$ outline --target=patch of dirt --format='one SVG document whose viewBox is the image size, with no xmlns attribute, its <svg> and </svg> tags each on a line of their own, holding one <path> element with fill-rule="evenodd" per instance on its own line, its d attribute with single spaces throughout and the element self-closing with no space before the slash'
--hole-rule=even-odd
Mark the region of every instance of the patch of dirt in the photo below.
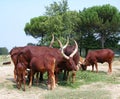
<svg viewBox="0 0 120 99">
<path fill-rule="evenodd" d="M 28 86 L 26 86 L 26 92 L 21 91 L 23 90 L 19 90 L 16 88 L 16 84 L 12 81 L 14 81 L 13 79 L 13 75 L 14 65 L 12 64 L 8 65 L 0 65 L 0 99 L 44 99 L 44 95 L 50 92 L 50 91 L 47 90 L 47 87 L 43 86 L 42 88 L 37 86 L 36 87 L 28 88 Z M 120 99 L 120 84 L 105 84 L 107 83 L 103 84 L 102 82 L 100 83 L 93 83 L 88 85 L 84 85 L 79 88 L 76 89 L 82 91 L 86 90 L 91 89 L 92 89 L 96 88 L 94 89 L 107 90 L 109 93 L 110 91 L 110 97 L 111 95 L 112 99 Z M 120 61 L 114 61 L 113 64 L 113 71 L 112 75 L 116 75 L 116 74 L 120 75 Z M 99 71 L 103 71 L 107 73 L 108 69 L 108 64 L 106 63 L 102 64 L 97 64 L 99 65 L 98 69 Z M 60 90 L 65 89 L 59 86 L 54 90 Z M 91 70 L 92 67 L 90 65 L 89 69 Z M 68 89 L 66 88 L 65 88 L 66 90 Z M 46 88 L 43 88 L 44 87 Z"/>
</svg>

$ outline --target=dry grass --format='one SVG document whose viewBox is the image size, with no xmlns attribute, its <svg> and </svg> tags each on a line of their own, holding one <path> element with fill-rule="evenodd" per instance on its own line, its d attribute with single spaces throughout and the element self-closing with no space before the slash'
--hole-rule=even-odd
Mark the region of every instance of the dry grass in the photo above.
<svg viewBox="0 0 120 99">
<path fill-rule="evenodd" d="M 38 99 L 76 99 L 120 99 L 120 61 L 114 61 L 113 64 L 113 71 L 112 75 L 108 75 L 107 72 L 108 67 L 106 63 L 104 64 L 99 64 L 99 72 L 98 74 L 94 73 L 91 73 L 89 70 L 91 70 L 91 68 L 90 66 L 88 71 L 81 73 L 83 72 L 78 73 L 77 77 L 76 82 L 75 84 L 66 84 L 68 83 L 62 85 L 62 82 L 53 90 L 52 91 L 48 90 L 46 84 L 40 84 L 39 86 L 33 85 L 32 88 L 28 88 L 28 85 L 26 85 L 26 92 L 24 92 L 20 89 L 19 91 L 16 87 L 15 81 L 14 83 L 13 80 L 13 71 L 14 67 L 13 64 L 8 65 L 4 66 L 0 64 L 0 99 Z M 107 78 L 106 77 L 110 78 L 108 82 L 107 81 L 103 81 Z M 94 80 L 90 82 L 91 78 L 92 77 L 93 77 L 92 80 Z M 82 76 L 84 78 L 81 78 Z M 1 60 L 0 62 L 2 62 Z M 90 79 L 88 80 L 86 79 Z M 116 83 L 117 81 L 117 85 Z M 81 74 L 81 77 L 80 76 Z M 98 78 L 95 78 L 96 77 Z"/>
</svg>

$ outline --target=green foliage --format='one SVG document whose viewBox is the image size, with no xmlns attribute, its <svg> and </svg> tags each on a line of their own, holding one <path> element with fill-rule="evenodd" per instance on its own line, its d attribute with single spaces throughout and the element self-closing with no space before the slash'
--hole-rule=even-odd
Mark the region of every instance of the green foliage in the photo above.
<svg viewBox="0 0 120 99">
<path fill-rule="evenodd" d="M 48 28 L 47 30 L 47 23 L 48 17 L 46 16 L 40 16 L 38 17 L 32 18 L 30 21 L 30 23 L 26 23 L 24 30 L 26 34 L 27 35 L 31 35 L 35 38 L 42 37 L 46 34 L 44 33 L 47 33 Z"/>
<path fill-rule="evenodd" d="M 7 55 L 8 53 L 8 49 L 5 47 L 1 47 L 0 50 L 0 55 Z"/>
<path fill-rule="evenodd" d="M 67 0 L 62 0 L 62 1 L 57 3 L 57 2 L 54 1 L 52 5 L 51 3 L 50 6 L 45 7 L 46 9 L 46 15 L 51 16 L 62 15 L 63 14 L 69 9 L 68 6 Z"/>
<path fill-rule="evenodd" d="M 54 47 L 58 47 L 59 46 L 57 42 L 56 38 L 58 38 L 63 41 L 63 44 L 65 42 L 67 37 L 74 39 L 78 42 L 79 48 L 80 49 L 84 48 L 84 49 L 88 50 L 89 49 L 108 48 L 116 48 L 118 47 L 118 43 L 120 40 L 120 34 L 119 36 L 120 28 L 120 13 L 117 9 L 117 8 L 108 4 L 101 6 L 95 6 L 88 8 L 86 8 L 82 11 L 76 12 L 78 11 L 70 11 L 69 9 L 67 0 L 63 0 L 59 2 L 54 2 L 48 6 L 46 7 L 46 11 L 44 16 L 42 16 L 36 17 L 31 19 L 30 22 L 26 23 L 24 30 L 25 30 L 26 35 L 30 35 L 34 37 L 35 38 L 39 39 L 38 45 L 44 45 L 49 46 L 51 39 L 51 35 L 54 34 L 55 36 L 55 41 L 53 45 Z"/>
<path fill-rule="evenodd" d="M 102 48 L 107 47 L 111 47 L 106 45 L 104 45 L 108 39 L 111 39 L 111 36 L 114 35 L 114 39 L 117 39 L 120 35 L 118 33 L 120 29 L 119 26 L 120 28 L 120 15 L 117 9 L 114 7 L 108 4 L 109 5 L 97 6 L 91 7 L 87 9 L 84 9 L 82 13 L 80 13 L 81 15 L 82 24 L 81 25 L 81 29 L 84 33 L 86 35 L 89 33 L 93 33 L 90 35 L 97 35 L 95 39 L 97 42 L 97 40 L 101 42 L 101 46 Z M 117 44 L 118 42 L 118 41 L 116 42 L 112 41 Z M 87 41 L 88 43 L 88 40 Z"/>
</svg>

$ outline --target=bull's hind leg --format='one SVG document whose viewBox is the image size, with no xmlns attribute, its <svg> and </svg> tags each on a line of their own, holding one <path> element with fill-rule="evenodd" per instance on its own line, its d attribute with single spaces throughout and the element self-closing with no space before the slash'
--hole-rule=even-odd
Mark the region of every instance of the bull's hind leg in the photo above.
<svg viewBox="0 0 120 99">
<path fill-rule="evenodd" d="M 51 78 L 52 80 L 51 85 L 51 89 L 54 89 L 55 87 L 55 77 L 54 72 Z"/>
<path fill-rule="evenodd" d="M 112 73 L 112 62 L 110 62 L 109 61 L 108 66 L 109 64 L 108 73 Z"/>
<path fill-rule="evenodd" d="M 16 69 L 14 67 L 14 80 L 16 83 L 16 75 L 17 77 L 16 73 Z"/>
<path fill-rule="evenodd" d="M 25 87 L 26 83 L 25 72 L 23 75 L 23 79 L 24 87 L 23 91 L 27 90 L 26 89 Z"/>
<path fill-rule="evenodd" d="M 48 75 L 48 89 L 52 90 L 53 89 L 55 88 L 55 74 L 54 76 L 55 68 L 55 59 L 52 57 L 50 57 L 49 64 L 45 67 L 48 67 L 48 71 L 47 69 Z"/>
<path fill-rule="evenodd" d="M 36 81 L 37 87 L 39 84 L 39 79 L 38 75 L 39 77 L 39 72 L 37 72 L 36 77 Z"/>
</svg>

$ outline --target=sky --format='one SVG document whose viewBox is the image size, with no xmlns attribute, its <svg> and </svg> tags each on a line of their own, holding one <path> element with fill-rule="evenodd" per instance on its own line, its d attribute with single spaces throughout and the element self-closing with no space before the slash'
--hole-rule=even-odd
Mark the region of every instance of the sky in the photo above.
<svg viewBox="0 0 120 99">
<path fill-rule="evenodd" d="M 31 20 L 29 19 L 36 17 L 41 16 L 45 14 L 45 7 L 48 6 L 55 1 L 56 2 L 62 1 L 60 0 L 0 0 L 0 47 L 6 47 L 8 50 L 9 52 L 13 47 L 18 46 L 25 46 L 29 43 L 37 43 L 38 41 L 38 39 L 35 39 L 31 36 L 26 35 L 24 31 L 25 24 Z M 74 10 L 78 11 L 81 10 L 81 11 L 85 8 L 107 4 L 114 6 L 120 11 L 120 0 L 68 0 L 68 5 L 69 9 L 74 11 Z"/>
</svg>

